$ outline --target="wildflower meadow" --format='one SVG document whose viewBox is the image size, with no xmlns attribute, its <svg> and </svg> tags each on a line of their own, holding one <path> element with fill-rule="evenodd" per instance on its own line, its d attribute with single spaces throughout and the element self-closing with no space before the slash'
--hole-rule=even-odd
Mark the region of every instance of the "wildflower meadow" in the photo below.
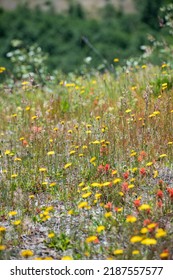
<svg viewBox="0 0 173 280">
<path fill-rule="evenodd" d="M 101 74 L 96 71 L 87 75 L 77 75 L 73 74 L 57 76 L 52 80 L 48 80 L 43 87 L 40 83 L 34 83 L 31 77 L 17 81 L 11 89 L 4 81 L 0 89 L 0 209 L 0 259 L 19 259 L 95 260 L 161 260 L 173 259 L 173 141 L 173 71 L 169 64 L 164 63 L 158 66 L 147 64 L 118 68 L 119 59 L 115 58 L 113 63 L 118 70 L 112 73 L 106 72 Z M 0 73 L 1 77 L 9 76 L 8 68 L 0 67 Z"/>
</svg>

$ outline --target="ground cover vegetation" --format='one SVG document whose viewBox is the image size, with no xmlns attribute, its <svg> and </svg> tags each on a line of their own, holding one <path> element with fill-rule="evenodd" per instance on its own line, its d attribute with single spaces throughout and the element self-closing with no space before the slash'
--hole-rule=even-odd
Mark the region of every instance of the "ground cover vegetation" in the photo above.
<svg viewBox="0 0 173 280">
<path fill-rule="evenodd" d="M 5 66 L 0 67 L 1 82 L 0 89 L 0 141 L 1 145 L 0 164 L 0 259 L 56 259 L 60 260 L 81 259 L 173 259 L 173 173 L 172 169 L 173 149 L 173 70 L 171 58 L 172 47 L 167 45 L 154 44 L 153 49 L 146 47 L 146 52 L 138 61 L 131 59 L 123 66 L 118 66 L 120 58 L 116 57 L 112 60 L 112 71 L 99 72 L 93 69 L 82 74 L 55 72 L 53 76 L 49 76 L 40 60 L 44 59 L 39 48 L 31 49 L 34 54 L 32 60 L 26 49 L 22 50 L 26 55 L 27 64 L 18 63 L 18 69 L 13 77 Z M 157 47 L 165 58 L 160 65 L 151 65 L 149 55 Z M 162 10 L 166 12 L 165 25 L 172 32 L 172 4 Z M 27 72 L 32 62 L 36 71 L 26 76 Z M 16 55 L 12 54 L 10 58 L 16 60 Z M 18 40 L 14 44 L 19 45 Z"/>
</svg>

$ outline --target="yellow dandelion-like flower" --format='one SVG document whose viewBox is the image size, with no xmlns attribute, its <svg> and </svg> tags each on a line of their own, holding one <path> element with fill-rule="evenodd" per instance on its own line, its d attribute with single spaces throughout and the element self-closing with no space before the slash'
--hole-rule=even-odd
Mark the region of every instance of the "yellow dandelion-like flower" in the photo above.
<svg viewBox="0 0 173 280">
<path fill-rule="evenodd" d="M 2 226 L 0 226 L 0 232 L 4 233 L 5 231 L 6 233 L 6 228 Z"/>
<path fill-rule="evenodd" d="M 133 250 L 132 253 L 132 255 L 139 255 L 140 253 L 140 251 L 138 250 Z"/>
<path fill-rule="evenodd" d="M 101 225 L 99 226 L 98 226 L 96 230 L 97 230 L 98 234 L 99 233 L 105 230 L 105 226 Z"/>
<path fill-rule="evenodd" d="M 145 234 L 149 231 L 148 228 L 144 227 L 139 231 L 143 234 Z"/>
<path fill-rule="evenodd" d="M 158 171 L 156 169 L 153 174 L 153 178 L 157 178 L 158 176 Z"/>
<path fill-rule="evenodd" d="M 121 182 L 122 180 L 119 178 L 117 178 L 113 180 L 113 184 L 117 184 Z"/>
<path fill-rule="evenodd" d="M 169 252 L 165 251 L 164 251 L 160 254 L 160 258 L 163 259 L 167 258 L 169 256 Z"/>
<path fill-rule="evenodd" d="M 45 210 L 46 211 L 44 212 L 49 212 L 54 210 L 54 207 L 52 206 L 48 206 Z M 46 213 L 46 214 L 47 214 L 48 213 Z"/>
<path fill-rule="evenodd" d="M 17 211 L 10 211 L 8 214 L 10 217 L 13 216 L 17 215 Z"/>
<path fill-rule="evenodd" d="M 4 245 L 0 245 L 0 251 L 4 251 L 6 248 L 6 246 Z"/>
<path fill-rule="evenodd" d="M 29 195 L 30 200 L 31 199 L 34 199 L 35 197 L 35 195 Z"/>
<path fill-rule="evenodd" d="M 82 182 L 77 186 L 82 187 L 86 184 L 83 182 Z"/>
<path fill-rule="evenodd" d="M 104 186 L 110 186 L 111 184 L 111 182 L 105 182 L 100 185 Z"/>
<path fill-rule="evenodd" d="M 122 249 L 117 249 L 113 251 L 114 256 L 115 255 L 119 255 L 123 254 L 124 250 Z"/>
<path fill-rule="evenodd" d="M 55 233 L 51 232 L 53 233 L 49 233 L 48 235 L 48 239 L 49 237 L 50 239 L 54 237 L 55 237 Z"/>
<path fill-rule="evenodd" d="M 112 217 L 112 212 L 106 212 L 104 215 L 105 219 L 106 218 Z"/>
<path fill-rule="evenodd" d="M 151 209 L 150 205 L 146 204 L 143 204 L 139 207 L 138 208 L 140 211 L 145 210 L 150 210 Z"/>
<path fill-rule="evenodd" d="M 49 151 L 47 154 L 48 156 L 53 155 L 56 153 L 53 151 Z"/>
<path fill-rule="evenodd" d="M 82 198 L 89 198 L 87 197 L 91 196 L 92 192 L 89 192 L 84 194 L 83 193 Z"/>
<path fill-rule="evenodd" d="M 137 221 L 137 218 L 135 216 L 129 215 L 128 217 L 127 215 L 126 222 L 131 223 L 133 223 Z"/>
<path fill-rule="evenodd" d="M 112 60 L 116 63 L 119 62 L 119 58 L 114 58 L 114 60 Z"/>
<path fill-rule="evenodd" d="M 90 185 L 93 187 L 101 187 L 102 185 L 102 184 L 95 182 L 94 182 Z"/>
<path fill-rule="evenodd" d="M 150 223 L 147 227 L 148 229 L 152 229 L 157 227 L 157 223 Z"/>
<path fill-rule="evenodd" d="M 68 211 L 68 215 L 73 215 L 74 214 L 74 210 L 72 209 Z"/>
<path fill-rule="evenodd" d="M 101 193 L 96 193 L 95 196 L 96 199 L 100 198 L 102 195 Z"/>
<path fill-rule="evenodd" d="M 140 241 L 144 238 L 140 236 L 133 236 L 132 238 L 131 236 L 130 242 L 133 243 L 142 242 Z"/>
<path fill-rule="evenodd" d="M 60 259 L 63 260 L 72 260 L 74 259 L 70 256 L 64 256 Z"/>
<path fill-rule="evenodd" d="M 88 237 L 87 237 L 85 241 L 87 242 L 85 243 L 90 243 L 96 240 L 97 240 L 97 236 L 90 236 Z"/>
<path fill-rule="evenodd" d="M 72 164 L 73 163 L 68 163 L 64 165 L 64 169 L 65 169 L 69 168 Z"/>
<path fill-rule="evenodd" d="M 56 186 L 57 183 L 56 182 L 52 182 L 52 184 L 51 182 L 49 186 L 52 187 Z"/>
<path fill-rule="evenodd" d="M 171 145 L 173 144 L 173 142 L 172 141 L 171 141 L 166 144 Z"/>
<path fill-rule="evenodd" d="M 34 255 L 34 252 L 31 250 L 22 250 L 20 253 L 21 256 L 25 258 L 26 258 L 30 257 Z"/>
<path fill-rule="evenodd" d="M 135 185 L 134 184 L 130 184 L 129 186 L 128 184 L 128 189 L 131 189 L 135 187 Z"/>
<path fill-rule="evenodd" d="M 143 69 L 147 68 L 147 65 L 142 65 L 141 68 Z"/>
<path fill-rule="evenodd" d="M 39 168 L 39 172 L 47 172 L 47 168 Z"/>
<path fill-rule="evenodd" d="M 161 158 L 167 157 L 167 154 L 162 154 L 158 157 Z"/>
<path fill-rule="evenodd" d="M 146 245 L 148 246 L 157 244 L 157 240 L 153 238 L 145 238 L 147 239 L 143 239 L 141 242 L 141 244 Z"/>
<path fill-rule="evenodd" d="M 100 144 L 100 141 L 96 140 L 91 143 L 93 144 Z"/>
<path fill-rule="evenodd" d="M 121 196 L 124 196 L 124 193 L 123 192 L 119 192 L 117 193 Z"/>
<path fill-rule="evenodd" d="M 167 236 L 167 232 L 161 228 L 158 228 L 156 231 L 155 237 L 158 238 L 164 237 Z"/>
<path fill-rule="evenodd" d="M 79 202 L 78 207 L 79 209 L 84 208 L 88 206 L 88 203 L 85 201 L 80 203 Z"/>
<path fill-rule="evenodd" d="M 15 178 L 19 175 L 17 174 L 13 174 L 12 173 L 11 178 Z"/>
<path fill-rule="evenodd" d="M 73 150 L 68 153 L 71 155 L 72 155 L 76 153 L 76 152 L 77 151 Z"/>
<path fill-rule="evenodd" d="M 12 224 L 16 226 L 20 225 L 21 224 L 21 220 L 15 220 L 17 221 L 13 221 Z"/>
<path fill-rule="evenodd" d="M 96 159 L 96 157 L 92 157 L 90 160 L 90 163 L 94 162 Z"/>
<path fill-rule="evenodd" d="M 147 167 L 153 165 L 153 162 L 148 162 L 146 165 Z"/>
</svg>

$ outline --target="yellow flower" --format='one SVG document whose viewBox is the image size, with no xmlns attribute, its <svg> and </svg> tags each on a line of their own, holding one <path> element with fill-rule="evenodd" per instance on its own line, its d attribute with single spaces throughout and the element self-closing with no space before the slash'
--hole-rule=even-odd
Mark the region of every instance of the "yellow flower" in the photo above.
<svg viewBox="0 0 173 280">
<path fill-rule="evenodd" d="M 108 218 L 112 216 L 112 212 L 107 212 L 104 214 L 105 218 Z"/>
<path fill-rule="evenodd" d="M 31 199 L 35 198 L 35 195 L 29 195 L 30 200 Z"/>
<path fill-rule="evenodd" d="M 158 228 L 156 231 L 155 237 L 158 238 L 165 237 L 167 234 L 168 233 L 161 228 Z"/>
<path fill-rule="evenodd" d="M 137 218 L 135 216 L 129 215 L 128 217 L 127 215 L 126 222 L 133 223 L 137 221 Z"/>
<path fill-rule="evenodd" d="M 148 210 L 152 208 L 147 204 L 143 204 L 139 207 L 137 208 L 141 211 L 142 210 Z"/>
<path fill-rule="evenodd" d="M 100 185 L 104 186 L 110 186 L 111 182 L 105 182 Z"/>
<path fill-rule="evenodd" d="M 129 113 L 133 110 L 129 109 L 128 109 L 124 112 Z"/>
<path fill-rule="evenodd" d="M 157 244 L 157 240 L 156 240 L 153 238 L 145 238 L 147 239 L 143 239 L 141 242 L 141 244 L 149 246 L 149 245 L 153 245 Z"/>
<path fill-rule="evenodd" d="M 89 192 L 84 194 L 83 193 L 82 198 L 86 198 L 90 196 L 91 196 L 92 192 Z"/>
<path fill-rule="evenodd" d="M 87 237 L 85 241 L 87 242 L 85 243 L 90 243 L 96 240 L 97 240 L 97 236 L 90 236 L 88 237 Z"/>
<path fill-rule="evenodd" d="M 51 232 L 53 233 L 49 233 L 48 236 L 48 238 L 53 238 L 55 235 L 55 233 Z"/>
<path fill-rule="evenodd" d="M 64 256 L 60 259 L 63 260 L 72 260 L 74 259 L 70 256 Z"/>
<path fill-rule="evenodd" d="M 124 252 L 123 249 L 117 249 L 115 250 L 114 250 L 113 254 L 116 255 L 124 254 L 122 253 Z"/>
<path fill-rule="evenodd" d="M 158 157 L 161 158 L 167 157 L 167 154 L 162 154 Z"/>
<path fill-rule="evenodd" d="M 86 184 L 83 182 L 82 182 L 77 186 L 82 187 Z"/>
<path fill-rule="evenodd" d="M 20 255 L 23 257 L 27 258 L 33 256 L 34 254 L 32 250 L 24 250 L 20 252 Z"/>
<path fill-rule="evenodd" d="M 65 169 L 69 168 L 72 164 L 73 163 L 68 163 L 64 165 L 64 169 Z"/>
<path fill-rule="evenodd" d="M 99 225 L 101 226 L 96 227 L 98 228 L 96 229 L 99 234 L 100 232 L 105 230 L 105 226 Z"/>
<path fill-rule="evenodd" d="M 159 171 L 155 170 L 153 176 L 153 178 L 157 178 L 158 176 L 158 172 Z"/>
<path fill-rule="evenodd" d="M 133 250 L 132 253 L 132 255 L 136 255 L 140 254 L 140 251 L 138 250 Z"/>
<path fill-rule="evenodd" d="M 17 211 L 11 211 L 7 214 L 10 216 L 14 216 L 17 215 Z"/>
<path fill-rule="evenodd" d="M 146 165 L 146 166 L 150 166 L 153 165 L 153 162 L 148 162 Z"/>
<path fill-rule="evenodd" d="M 6 248 L 6 246 L 4 245 L 0 245 L 0 251 L 4 251 Z"/>
<path fill-rule="evenodd" d="M 101 184 L 96 182 L 95 182 L 90 185 L 93 187 L 101 187 Z"/>
<path fill-rule="evenodd" d="M 118 61 L 119 63 L 119 58 L 114 58 L 114 60 L 113 61 L 117 63 Z"/>
<path fill-rule="evenodd" d="M 131 243 L 135 243 L 140 242 L 143 238 L 140 236 L 135 236 L 131 237 L 130 241 Z"/>
<path fill-rule="evenodd" d="M 71 155 L 72 155 L 76 153 L 76 152 L 77 151 L 73 150 L 68 153 Z"/>
<path fill-rule="evenodd" d="M 121 179 L 119 178 L 117 178 L 113 180 L 113 184 L 117 184 L 117 183 L 121 182 Z"/>
<path fill-rule="evenodd" d="M 53 151 L 49 151 L 47 154 L 48 156 L 53 155 L 56 153 Z"/>
<path fill-rule="evenodd" d="M 6 228 L 2 226 L 0 226 L 0 232 L 5 232 L 6 230 Z"/>
<path fill-rule="evenodd" d="M 96 193 L 95 196 L 96 199 L 100 198 L 102 195 L 101 193 Z"/>
<path fill-rule="evenodd" d="M 13 221 L 12 224 L 16 226 L 20 225 L 21 224 L 21 220 L 15 220 L 17 221 Z"/>
<path fill-rule="evenodd" d="M 39 168 L 39 171 L 42 172 L 46 172 L 48 170 L 45 168 Z"/>
<path fill-rule="evenodd" d="M 148 232 L 149 231 L 148 228 L 144 227 L 139 231 L 143 234 L 144 234 Z"/>
<path fill-rule="evenodd" d="M 169 252 L 165 251 L 164 251 L 160 254 L 160 258 L 163 259 L 168 257 L 169 256 Z"/>
<path fill-rule="evenodd" d="M 157 223 L 152 223 L 147 226 L 148 229 L 152 229 L 156 227 L 157 227 Z"/>
<path fill-rule="evenodd" d="M 96 159 L 96 157 L 92 157 L 90 160 L 90 163 L 94 162 Z"/>
<path fill-rule="evenodd" d="M 72 209 L 68 211 L 68 215 L 73 215 L 74 213 L 73 209 Z"/>
<path fill-rule="evenodd" d="M 13 174 L 12 173 L 11 178 L 15 178 L 19 175 L 17 174 Z"/>
<path fill-rule="evenodd" d="M 51 182 L 49 186 L 52 187 L 56 186 L 56 182 L 52 182 L 52 184 Z"/>
<path fill-rule="evenodd" d="M 78 207 L 79 209 L 84 208 L 88 206 L 88 203 L 85 201 L 80 203 L 79 202 Z"/>
</svg>

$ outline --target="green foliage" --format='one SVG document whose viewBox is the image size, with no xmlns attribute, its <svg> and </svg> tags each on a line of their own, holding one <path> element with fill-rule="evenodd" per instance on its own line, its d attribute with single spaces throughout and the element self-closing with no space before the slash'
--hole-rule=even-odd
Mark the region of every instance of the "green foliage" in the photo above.
<svg viewBox="0 0 173 280">
<path fill-rule="evenodd" d="M 14 73 L 15 68 L 6 56 L 6 54 L 14 50 L 11 44 L 11 40 L 21 40 L 25 49 L 29 50 L 30 47 L 36 44 L 41 47 L 43 53 L 49 55 L 49 59 L 47 59 L 46 64 L 50 72 L 60 68 L 64 72 L 68 72 L 77 70 L 82 72 L 84 61 L 86 57 L 92 57 L 91 67 L 102 69 L 107 68 L 113 63 L 114 57 L 119 57 L 121 64 L 127 57 L 141 54 L 140 45 L 147 43 L 146 33 L 151 33 L 152 29 L 144 23 L 140 21 L 138 14 L 132 15 L 124 15 L 121 11 L 117 11 L 113 6 L 107 4 L 106 8 L 100 11 L 100 17 L 95 19 L 87 17 L 84 10 L 78 5 L 70 4 L 69 9 L 66 14 L 58 14 L 54 13 L 52 7 L 47 12 L 43 12 L 38 8 L 34 10 L 30 10 L 27 6 L 20 6 L 16 9 L 12 11 L 0 11 L 0 36 L 1 40 L 0 59 L 0 64 L 12 69 Z M 88 44 L 82 38 L 87 38 Z M 159 35 L 155 32 L 156 37 Z"/>
<path fill-rule="evenodd" d="M 60 251 L 64 251 L 68 249 L 72 248 L 72 244 L 70 243 L 70 239 L 68 238 L 66 234 L 62 233 L 60 235 L 56 235 L 48 241 L 45 242 L 49 248 L 53 248 L 59 251 L 60 249 Z"/>
</svg>

